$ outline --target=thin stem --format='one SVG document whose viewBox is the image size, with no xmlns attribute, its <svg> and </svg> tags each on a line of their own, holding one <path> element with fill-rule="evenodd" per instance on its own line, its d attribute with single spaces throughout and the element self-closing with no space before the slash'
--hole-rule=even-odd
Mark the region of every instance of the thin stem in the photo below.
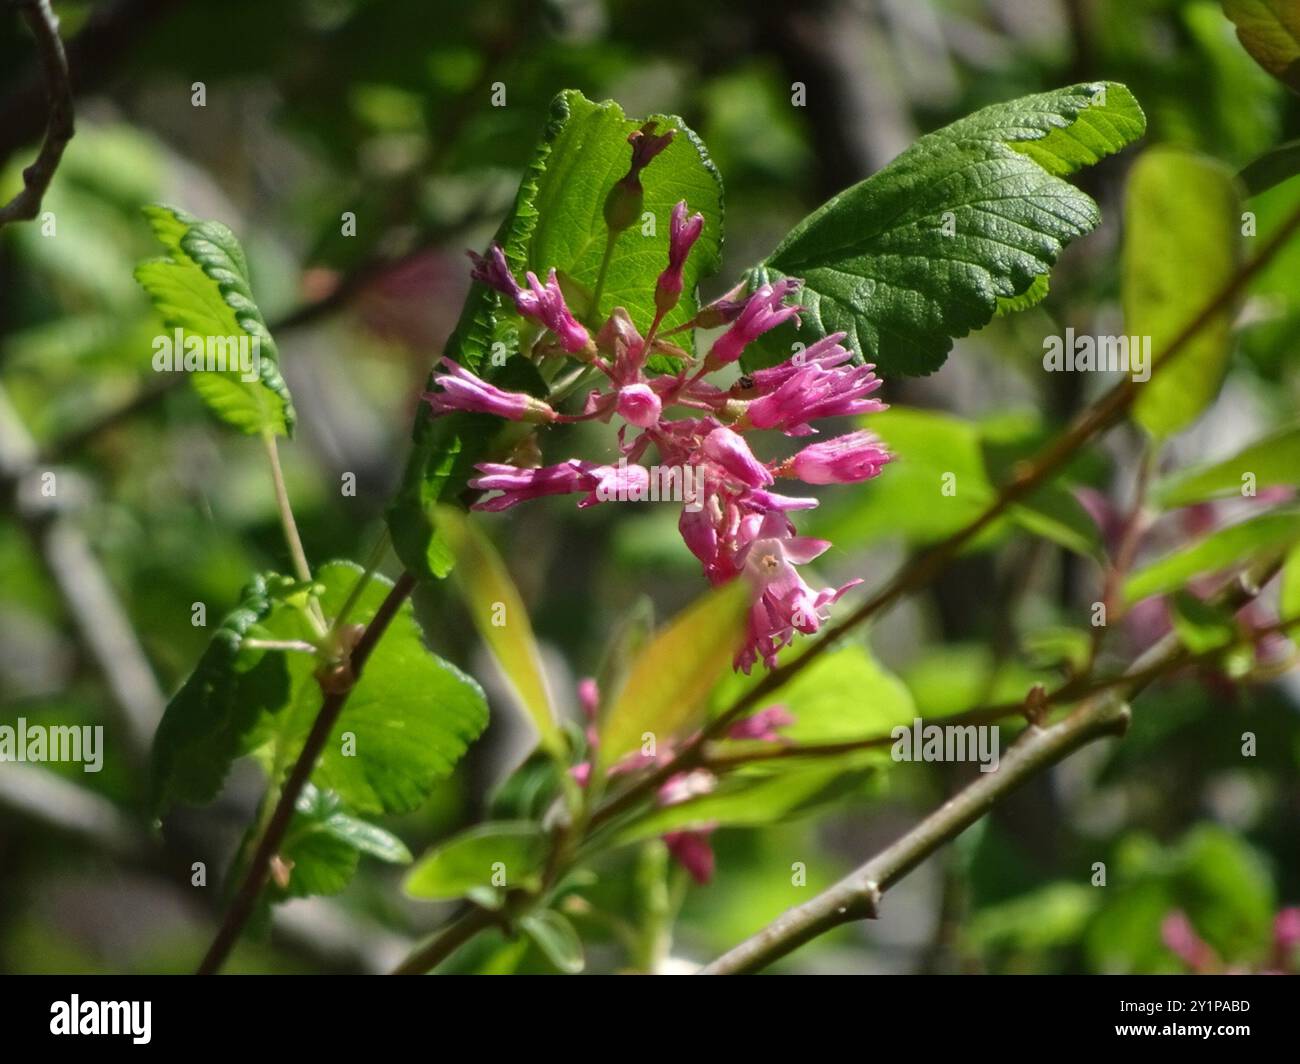
<svg viewBox="0 0 1300 1064">
<path fill-rule="evenodd" d="M 312 578 L 311 572 L 296 524 L 288 494 L 278 453 L 278 447 L 275 435 L 268 431 L 261 435 L 270 465 L 278 511 L 286 543 L 289 549 L 297 578 L 304 583 L 310 582 Z"/>
<path fill-rule="evenodd" d="M 1121 619 L 1123 603 L 1120 594 L 1125 576 L 1131 567 L 1147 527 L 1145 509 L 1147 496 L 1156 461 L 1155 445 L 1148 439 L 1140 460 L 1132 504 L 1124 517 L 1115 553 L 1105 572 L 1102 591 L 1103 623 L 1094 628 L 1090 642 L 1089 663 L 1093 663 L 1101 651 L 1106 635 L 1113 623 Z"/>
<path fill-rule="evenodd" d="M 647 333 L 642 342 L 642 350 L 647 356 L 652 350 L 653 344 L 666 312 L 662 309 L 657 308 L 651 325 Z"/>
<path fill-rule="evenodd" d="M 1128 708 L 1121 697 L 1108 695 L 1083 705 L 1066 719 L 1046 729 L 1030 726 L 1009 749 L 995 772 L 980 776 L 899 840 L 830 889 L 801 906 L 788 911 L 771 924 L 706 967 L 701 974 L 744 974 L 758 971 L 807 942 L 845 923 L 877 916 L 883 892 L 988 811 L 994 802 L 1042 769 L 1053 764 L 1086 743 L 1106 735 L 1121 735 L 1128 721 Z"/>
<path fill-rule="evenodd" d="M 54 177 L 64 151 L 74 134 L 72 89 L 67 58 L 58 30 L 59 23 L 48 0 L 14 0 L 9 6 L 16 8 L 27 23 L 36 41 L 49 109 L 44 139 L 35 161 L 23 170 L 23 187 L 8 203 L 0 207 L 0 227 L 10 222 L 35 219 L 39 214 L 43 198 Z"/>
<path fill-rule="evenodd" d="M 297 578 L 304 583 L 311 583 L 312 575 L 298 530 L 289 498 L 278 453 L 278 447 L 275 434 L 264 430 L 262 437 L 271 471 L 277 507 L 285 539 Z M 326 631 L 324 616 L 318 603 L 312 598 L 308 608 L 308 614 L 318 635 L 324 635 Z"/>
<path fill-rule="evenodd" d="M 393 586 L 350 655 L 351 682 L 347 687 L 326 694 L 313 726 L 283 787 L 239 888 L 220 928 L 196 974 L 213 974 L 219 970 L 252 914 L 268 875 L 271 860 L 278 851 L 294 814 L 297 800 L 314 769 L 321 752 L 352 691 L 359 680 L 370 654 L 413 589 L 414 577 L 405 572 Z"/>
<path fill-rule="evenodd" d="M 313 643 L 300 640 L 267 640 L 252 638 L 242 639 L 240 648 L 293 652 L 301 652 L 315 655 L 318 649 Z"/>
<path fill-rule="evenodd" d="M 391 973 L 395 975 L 418 975 L 430 971 L 445 960 L 464 944 L 481 932 L 495 925 L 499 919 L 498 915 L 486 909 L 475 906 L 459 919 L 453 920 L 427 942 L 416 950 Z"/>
<path fill-rule="evenodd" d="M 597 323 L 599 319 L 599 307 L 618 234 L 610 230 L 607 236 L 606 243 L 595 286 L 593 292 L 589 314 L 592 323 Z"/>
</svg>

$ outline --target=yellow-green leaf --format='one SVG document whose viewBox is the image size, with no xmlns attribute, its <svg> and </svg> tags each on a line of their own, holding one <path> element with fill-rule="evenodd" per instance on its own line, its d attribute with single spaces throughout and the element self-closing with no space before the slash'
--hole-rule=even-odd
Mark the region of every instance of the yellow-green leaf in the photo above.
<svg viewBox="0 0 1300 1064">
<path fill-rule="evenodd" d="M 246 347 L 249 363 L 222 370 L 206 368 L 188 373 L 196 390 L 217 416 L 245 434 L 292 435 L 296 416 L 288 389 L 280 373 L 276 345 L 252 296 L 248 266 L 242 248 L 231 230 L 220 222 L 200 220 L 176 208 L 153 204 L 143 209 L 158 239 L 167 248 L 168 256 L 143 262 L 136 268 L 135 277 L 148 294 L 165 325 L 181 334 L 183 351 L 171 344 L 173 359 L 180 360 L 194 343 L 228 361 Z"/>
<path fill-rule="evenodd" d="M 455 560 L 454 574 L 464 602 L 479 633 L 538 730 L 541 744 L 552 753 L 563 753 L 563 744 L 545 681 L 540 654 L 524 603 L 501 558 L 484 533 L 461 512 L 450 507 L 438 507 L 435 521 Z"/>
<path fill-rule="evenodd" d="M 1149 338 L 1152 357 L 1156 359 L 1229 282 L 1240 259 L 1240 206 L 1238 190 L 1230 172 L 1217 162 L 1180 149 L 1160 148 L 1146 152 L 1136 163 L 1129 178 L 1125 207 L 1126 232 L 1122 260 L 1122 295 L 1126 332 L 1130 337 Z M 1231 346 L 1232 307 L 1226 305 L 1188 341 L 1168 367 L 1156 367 L 1150 381 L 1144 383 L 1134 408 L 1134 417 L 1154 438 L 1163 439 L 1190 425 L 1218 394 Z"/>
<path fill-rule="evenodd" d="M 1300 92 L 1300 4 L 1295 0 L 1224 0 L 1223 6 L 1226 15 L 1236 26 L 1238 38 L 1245 49 L 1262 67 L 1293 91 Z"/>
<path fill-rule="evenodd" d="M 644 650 L 633 665 L 623 687 L 614 700 L 601 728 L 599 762 L 605 768 L 641 744 L 644 733 L 652 733 L 659 744 L 671 738 L 702 717 L 706 697 L 731 663 L 740 644 L 751 592 L 746 582 L 739 579 L 721 590 L 710 592 L 676 617 Z"/>
</svg>

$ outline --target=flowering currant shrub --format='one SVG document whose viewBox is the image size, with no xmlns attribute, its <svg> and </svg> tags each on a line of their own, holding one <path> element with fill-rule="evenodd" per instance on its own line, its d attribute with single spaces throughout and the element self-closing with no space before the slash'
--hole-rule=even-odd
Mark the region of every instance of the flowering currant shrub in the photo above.
<svg viewBox="0 0 1300 1064">
<path fill-rule="evenodd" d="M 238 759 L 254 759 L 268 778 L 260 809 L 227 874 L 230 900 L 201 971 L 219 970 L 246 928 L 283 900 L 344 891 L 363 857 L 411 867 L 401 883 L 410 899 L 456 904 L 431 913 L 400 972 L 431 971 L 481 933 L 521 937 L 551 969 L 576 973 L 586 964 L 581 926 L 614 926 L 629 968 L 670 971 L 671 917 L 688 883 L 706 887 L 726 869 L 719 828 L 772 824 L 877 786 L 891 760 L 978 760 L 979 781 L 846 880 L 812 896 L 782 895 L 794 912 L 715 962 L 710 971 L 755 971 L 836 924 L 877 914 L 883 892 L 1026 776 L 1128 725 L 1127 701 L 1164 672 L 1199 661 L 1249 672 L 1277 667 L 1286 612 L 1255 602 L 1299 532 L 1282 496 L 1257 495 L 1247 543 L 1210 503 L 1236 467 L 1215 465 L 1152 481 L 1161 445 L 1213 401 L 1218 374 L 1197 330 L 1223 328 L 1244 266 L 1204 260 L 1205 314 L 1133 315 L 1162 356 L 1138 372 L 1143 343 L 1124 347 L 1134 371 L 1039 448 L 1039 424 L 976 424 L 899 403 L 908 379 L 941 372 L 956 339 L 1039 304 L 1061 252 L 1100 223 L 1099 207 L 1067 178 L 1135 144 L 1147 128 L 1141 107 L 1123 84 L 1093 81 L 990 106 L 931 133 L 800 221 L 765 257 L 719 283 L 724 220 L 722 178 L 699 137 L 675 115 L 630 120 L 617 105 L 561 92 L 496 235 L 470 252 L 468 296 L 415 407 L 409 452 L 369 559 L 313 564 L 296 525 L 278 449 L 298 420 L 240 243 L 228 227 L 164 205 L 145 209 L 164 255 L 139 264 L 135 276 L 182 349 L 222 335 L 246 341 L 258 355 L 248 367 L 196 365 L 192 384 L 216 418 L 264 447 L 285 543 L 286 571 L 256 572 L 167 707 L 153 744 L 152 810 L 167 830 L 175 807 L 213 802 Z M 860 630 L 974 548 L 1013 534 L 1101 568 L 1090 625 L 1041 626 L 1008 686 L 1000 661 L 958 696 L 933 693 L 949 679 L 942 659 L 910 686 L 876 662 Z M 639 501 L 672 505 L 672 552 L 691 568 L 695 599 L 658 622 L 648 601 L 599 621 L 605 644 L 584 660 L 559 664 L 538 639 L 505 525 L 552 521 L 573 506 L 592 522 Z M 488 797 L 482 817 L 417 858 L 380 819 L 422 808 L 486 731 L 489 716 L 524 727 L 529 749 Z M 1176 191 L 1194 186 L 1219 208 L 1207 225 L 1235 248 L 1236 188 L 1217 168 L 1191 156 L 1147 154 L 1132 169 L 1130 200 L 1183 210 Z M 1080 447 L 1129 414 L 1149 442 L 1135 502 L 1127 509 L 1066 475 Z M 1171 289 L 1161 270 L 1194 254 L 1132 215 L 1125 255 L 1133 292 Z M 1166 952 L 1195 971 L 1227 966 L 1180 910 L 1161 914 Z M 843 554 L 865 528 L 887 525 L 914 548 L 892 573 Z M 1149 498 L 1198 505 L 1197 545 L 1146 518 Z M 445 651 L 420 621 L 468 618 L 483 656 Z M 1285 969 L 1295 948 L 1295 909 L 1280 909 L 1268 968 Z M 642 927 L 606 911 L 609 889 L 633 881 Z M 1217 854 L 1218 838 L 1192 838 L 1150 866 L 1175 866 L 1184 852 Z M 1128 661 L 1106 642 L 1107 611 L 1135 652 Z M 792 865 L 791 888 L 807 886 L 802 859 Z M 650 589 L 658 571 L 647 563 L 635 578 Z"/>
</svg>

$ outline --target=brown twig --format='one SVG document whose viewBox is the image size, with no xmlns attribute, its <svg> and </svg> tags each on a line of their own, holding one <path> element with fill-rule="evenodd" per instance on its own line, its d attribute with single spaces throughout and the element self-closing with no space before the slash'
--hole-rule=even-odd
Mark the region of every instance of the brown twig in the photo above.
<svg viewBox="0 0 1300 1064">
<path fill-rule="evenodd" d="M 0 227 L 15 221 L 31 220 L 38 216 L 43 198 L 54 176 L 65 149 L 74 134 L 72 91 L 66 54 L 58 30 L 58 21 L 47 0 L 10 0 L 10 5 L 20 12 L 35 37 L 43 76 L 48 114 L 43 142 L 36 159 L 23 172 L 23 187 L 0 211 Z"/>
<path fill-rule="evenodd" d="M 451 921 L 424 944 L 416 949 L 390 973 L 396 975 L 419 975 L 430 971 L 449 957 L 463 945 L 478 934 L 499 922 L 500 917 L 489 910 L 475 905 L 463 917 Z"/>
<path fill-rule="evenodd" d="M 280 793 L 276 806 L 245 873 L 234 899 L 218 932 L 198 969 L 197 974 L 213 974 L 219 970 L 252 914 L 268 875 L 271 861 L 276 854 L 294 815 L 297 799 L 314 770 L 320 754 L 351 693 L 359 680 L 366 661 L 414 587 L 414 578 L 405 572 L 392 587 L 350 655 L 351 683 L 344 689 L 326 694 L 319 712 L 295 764 Z"/>
</svg>

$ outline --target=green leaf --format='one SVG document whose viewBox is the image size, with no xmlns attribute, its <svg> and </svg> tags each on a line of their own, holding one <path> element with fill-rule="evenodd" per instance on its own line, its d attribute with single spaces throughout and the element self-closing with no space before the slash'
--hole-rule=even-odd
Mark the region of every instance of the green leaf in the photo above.
<svg viewBox="0 0 1300 1064">
<path fill-rule="evenodd" d="M 1036 683 L 1055 684 L 1060 677 L 1045 669 L 1029 667 L 1017 659 L 999 660 L 986 645 L 974 643 L 947 643 L 926 647 L 901 673 L 918 707 L 918 715 L 927 720 L 951 715 L 982 706 L 1023 700 L 1026 692 Z"/>
<path fill-rule="evenodd" d="M 1069 489 L 1053 484 L 1047 484 L 1033 493 L 1024 502 L 1011 507 L 1010 512 L 1011 519 L 1025 530 L 1049 540 L 1077 554 L 1099 560 L 1105 555 L 1099 528 Z"/>
<path fill-rule="evenodd" d="M 312 778 L 318 787 L 337 792 L 347 805 L 363 813 L 405 812 L 420 805 L 440 779 L 445 778 L 487 724 L 487 708 L 482 690 L 474 680 L 427 649 L 409 600 L 402 605 L 374 650 L 331 733 Z M 316 660 L 296 653 L 287 660 L 294 692 L 289 710 L 278 719 L 263 718 L 258 734 L 273 766 L 282 772 L 298 755 L 324 698 L 315 679 Z M 319 602 L 327 617 L 336 616 L 362 570 L 351 562 L 330 562 L 318 569 Z M 263 625 L 276 639 L 308 639 L 312 631 L 301 611 L 284 606 Z M 391 581 L 376 574 L 362 592 L 350 616 L 351 623 L 366 624 L 372 619 L 391 587 Z"/>
<path fill-rule="evenodd" d="M 585 956 L 581 940 L 569 920 L 555 910 L 546 909 L 529 913 L 520 919 L 519 926 L 533 941 L 552 964 L 565 974 L 578 974 L 585 968 Z"/>
<path fill-rule="evenodd" d="M 996 494 L 986 470 L 978 426 L 947 414 L 895 406 L 864 419 L 862 425 L 879 435 L 895 458 L 880 477 L 858 491 L 845 492 L 824 501 L 823 508 L 810 514 L 812 533 L 845 545 L 863 544 L 898 535 L 911 544 L 922 545 L 940 540 L 978 517 Z"/>
<path fill-rule="evenodd" d="M 289 391 L 279 371 L 277 347 L 253 298 L 247 263 L 241 246 L 231 230 L 220 222 L 200 220 L 176 208 L 153 204 L 143 209 L 158 239 L 167 248 L 168 256 L 140 263 L 134 274 L 168 328 L 181 330 L 187 348 L 192 342 L 204 345 L 247 338 L 248 343 L 257 345 L 257 378 L 245 381 L 237 368 L 228 371 L 204 370 L 189 373 L 196 391 L 220 418 L 246 434 L 293 435 L 295 413 Z"/>
<path fill-rule="evenodd" d="M 701 717 L 707 695 L 729 667 L 740 644 L 751 595 L 747 581 L 738 580 L 719 590 L 709 592 L 671 621 L 639 655 L 601 724 L 598 769 L 602 771 L 642 743 L 644 733 L 654 734 L 657 743 L 667 742 Z"/>
<path fill-rule="evenodd" d="M 1030 309 L 1042 301 L 1049 294 L 1050 286 L 1050 274 L 1042 274 L 1035 278 L 1028 289 L 1023 294 L 1007 297 L 999 297 L 997 304 L 996 316 L 1007 316 Z"/>
<path fill-rule="evenodd" d="M 1092 636 L 1085 630 L 1063 626 L 1041 626 L 1024 633 L 1020 641 L 1027 662 L 1032 668 L 1053 669 L 1064 669 L 1073 674 L 1086 669 L 1092 650 Z"/>
<path fill-rule="evenodd" d="M 897 723 L 911 724 L 916 715 L 915 704 L 905 683 L 882 667 L 863 644 L 848 643 L 821 655 L 772 695 L 770 703 L 784 706 L 794 716 L 794 722 L 779 731 L 784 740 L 800 745 L 845 742 L 886 735 Z M 762 678 L 735 675 L 719 685 L 711 700 L 716 710 L 723 710 Z"/>
<path fill-rule="evenodd" d="M 239 608 L 224 621 L 197 668 L 169 706 L 155 740 L 153 791 L 159 810 L 175 800 L 202 804 L 216 795 L 234 758 L 256 752 L 277 783 L 296 759 L 322 705 L 323 696 L 315 674 L 320 664 L 314 655 L 242 648 L 244 637 L 312 642 L 316 635 L 304 613 L 304 592 L 291 579 L 275 577 L 255 579 Z M 378 644 L 327 741 L 311 780 L 321 789 L 335 792 L 351 808 L 365 813 L 402 812 L 415 808 L 450 771 L 487 724 L 487 705 L 478 683 L 426 649 L 409 601 L 402 605 Z M 321 567 L 312 586 L 327 617 L 335 617 L 362 571 L 350 562 L 332 562 Z M 372 619 L 392 584 L 385 577 L 374 576 L 355 604 L 350 621 L 363 625 Z"/>
<path fill-rule="evenodd" d="M 867 770 L 847 771 L 842 763 L 809 765 L 806 761 L 777 773 L 749 771 L 730 774 L 712 793 L 654 810 L 632 823 L 617 836 L 620 845 L 678 830 L 705 828 L 709 826 L 756 827 L 772 824 L 809 811 L 859 788 Z"/>
<path fill-rule="evenodd" d="M 1125 238 L 1122 263 L 1122 297 L 1126 331 L 1130 336 L 1150 337 L 1151 350 L 1157 358 L 1231 280 L 1240 258 L 1240 201 L 1231 173 L 1217 162 L 1177 148 L 1157 148 L 1142 154 L 1130 173 L 1125 204 Z M 1145 383 L 1134 406 L 1134 417 L 1153 437 L 1164 438 L 1190 425 L 1218 394 L 1230 352 L 1233 308 L 1227 305 L 1178 351 L 1176 361 Z"/>
<path fill-rule="evenodd" d="M 606 194 L 631 163 L 627 136 L 643 122 L 626 118 L 615 103 L 592 103 L 571 89 L 555 97 L 546 130 L 522 179 L 512 211 L 495 235 L 517 277 L 528 268 L 543 276 L 554 266 L 578 316 L 588 318 L 580 295 L 593 289 L 607 238 L 602 212 Z M 655 233 L 646 237 L 641 222 L 619 235 L 602 298 L 602 307 L 625 306 L 643 330 L 649 326 L 656 277 L 666 264 L 670 212 L 681 198 L 706 217 L 706 226 L 687 263 L 681 301 L 665 321 L 667 327 L 689 320 L 697 306 L 697 280 L 718 270 L 723 218 L 721 181 L 699 138 L 676 116 L 652 116 L 661 129 L 675 127 L 680 135 L 643 171 L 644 209 L 655 216 Z M 424 404 L 416 415 L 412 449 L 398 494 L 387 515 L 396 550 L 408 570 L 423 580 L 445 577 L 453 563 L 445 544 L 437 537 L 430 509 L 438 500 L 453 501 L 462 493 L 476 463 L 491 455 L 501 420 L 480 415 L 433 416 Z M 499 385 L 544 395 L 532 365 L 518 358 L 520 318 L 502 296 L 475 282 L 444 353 Z M 500 374 L 525 375 L 532 369 L 533 384 L 507 383 Z M 504 367 L 489 358 L 497 344 L 506 357 Z"/>
<path fill-rule="evenodd" d="M 1300 6 L 1293 0 L 1223 0 L 1224 12 L 1237 28 L 1237 36 L 1245 50 L 1266 70 L 1293 91 L 1300 92 Z"/>
<path fill-rule="evenodd" d="M 1283 569 L 1279 605 L 1279 615 L 1282 622 L 1300 618 L 1300 547 L 1294 547 L 1287 556 Z"/>
<path fill-rule="evenodd" d="M 1193 577 L 1244 564 L 1271 549 L 1283 548 L 1300 538 L 1300 510 L 1286 509 L 1264 514 L 1214 532 L 1188 547 L 1181 548 L 1135 572 L 1124 584 L 1125 599 L 1132 604 L 1153 595 L 1165 594 L 1185 586 Z"/>
<path fill-rule="evenodd" d="M 879 435 L 895 457 L 882 476 L 861 490 L 827 498 L 810 516 L 812 533 L 844 545 L 857 545 L 900 536 L 909 544 L 923 545 L 939 541 L 974 521 L 991 503 L 997 494 L 989 467 L 1013 466 L 1015 461 L 994 461 L 1005 443 L 997 438 L 1001 425 L 977 424 L 943 413 L 896 406 L 862 419 L 862 425 Z M 1086 556 L 1098 557 L 1102 549 L 1095 524 L 1067 488 L 1058 484 L 1046 484 L 1008 512 L 1010 522 Z M 1006 521 L 993 523 L 973 544 L 977 549 L 991 544 L 1005 531 Z M 1025 441 L 1019 438 L 1011 442 L 1018 458 Z"/>
<path fill-rule="evenodd" d="M 920 139 L 880 172 L 836 196 L 799 224 L 750 276 L 751 286 L 782 277 L 801 277 L 806 283 L 799 300 L 807 309 L 798 338 L 806 342 L 843 329 L 850 344 L 885 375 L 931 373 L 944 363 L 954 339 L 990 322 L 1001 302 L 1042 290 L 1038 277 L 1048 273 L 1066 243 L 1094 229 L 1100 217 L 1094 202 L 1061 178 L 1121 149 L 1143 134 L 1146 118 L 1125 86 L 1096 81 L 991 106 Z M 775 330 L 767 350 L 787 357 L 792 331 Z"/>
<path fill-rule="evenodd" d="M 1173 628 L 1181 641 L 1193 654 L 1201 654 L 1232 644 L 1237 637 L 1237 630 L 1230 612 L 1200 598 L 1186 589 L 1175 590 L 1171 598 Z"/>
<path fill-rule="evenodd" d="M 174 803 L 204 804 L 218 794 L 233 760 L 249 751 L 247 736 L 262 715 L 276 713 L 287 703 L 290 687 L 283 655 L 241 650 L 241 644 L 251 628 L 268 616 L 273 606 L 267 584 L 284 578 L 256 576 L 242 593 L 240 606 L 224 618 L 190 676 L 169 703 L 155 735 L 152 756 L 152 806 L 158 814 Z"/>
<path fill-rule="evenodd" d="M 1300 426 L 1287 429 L 1251 445 L 1231 457 L 1221 461 L 1178 472 L 1155 485 L 1152 491 L 1153 502 L 1162 507 L 1178 507 L 1226 496 L 1244 496 L 1248 487 L 1252 491 L 1282 485 L 1300 486 Z"/>
<path fill-rule="evenodd" d="M 272 882 L 268 890 L 275 899 L 336 894 L 344 889 L 354 875 L 362 853 L 388 863 L 409 863 L 413 858 L 400 839 L 385 830 L 346 813 L 337 795 L 307 784 L 296 802 L 295 813 L 280 849 L 280 858 L 292 863 L 286 888 Z"/>
<path fill-rule="evenodd" d="M 1256 196 L 1286 181 L 1300 173 L 1300 139 L 1295 139 L 1272 149 L 1245 166 L 1236 177 L 1243 186 L 1248 196 Z"/>
<path fill-rule="evenodd" d="M 536 889 L 540 882 L 539 874 L 546 856 L 547 836 L 537 823 L 502 821 L 474 827 L 453 837 L 432 850 L 418 861 L 404 882 L 404 890 L 410 896 L 426 900 L 453 900 L 470 894 L 503 889 Z"/>
<path fill-rule="evenodd" d="M 1049 884 L 980 910 L 973 914 L 963 935 L 973 948 L 983 951 L 999 947 L 1034 952 L 1070 945 L 1079 939 L 1101 900 L 1099 890 L 1085 884 L 1063 881 Z"/>
<path fill-rule="evenodd" d="M 457 582 L 464 602 L 481 637 L 491 650 L 501 670 L 536 727 L 543 747 L 555 755 L 563 755 L 564 746 L 546 684 L 540 654 L 524 603 L 501 558 L 480 528 L 459 511 L 443 505 L 437 509 L 436 525 L 456 561 Z"/>
</svg>

